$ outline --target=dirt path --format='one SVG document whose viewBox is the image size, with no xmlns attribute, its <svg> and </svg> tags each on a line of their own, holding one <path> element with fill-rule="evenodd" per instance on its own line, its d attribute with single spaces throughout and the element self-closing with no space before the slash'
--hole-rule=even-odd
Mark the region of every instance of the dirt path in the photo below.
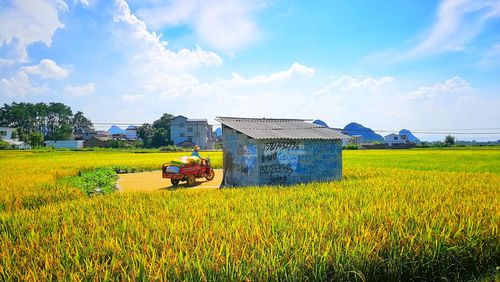
<svg viewBox="0 0 500 282">
<path fill-rule="evenodd" d="M 170 179 L 163 179 L 162 176 L 161 171 L 156 171 L 124 174 L 120 174 L 117 182 L 117 186 L 122 192 L 137 191 L 145 191 L 168 190 L 174 190 L 178 188 L 187 188 L 191 189 L 198 188 L 219 188 L 222 180 L 222 169 L 215 169 L 215 176 L 213 180 L 208 182 L 203 178 L 198 179 L 194 187 L 187 187 L 186 182 L 181 182 L 176 188 L 171 184 Z"/>
</svg>

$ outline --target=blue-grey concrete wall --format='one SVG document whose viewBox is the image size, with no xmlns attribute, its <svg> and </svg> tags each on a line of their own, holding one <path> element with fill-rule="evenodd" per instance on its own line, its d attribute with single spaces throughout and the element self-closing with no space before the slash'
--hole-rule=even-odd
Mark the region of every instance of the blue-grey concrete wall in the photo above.
<svg viewBox="0 0 500 282">
<path fill-rule="evenodd" d="M 261 150 L 259 184 L 279 184 L 288 185 L 298 183 L 305 183 L 315 181 L 323 181 L 340 180 L 342 175 L 342 144 L 341 140 L 263 140 Z"/>
<path fill-rule="evenodd" d="M 259 178 L 258 156 L 259 144 L 258 140 L 253 139 L 230 128 L 223 126 L 223 165 L 224 175 L 223 186 L 241 186 L 260 185 Z"/>
<path fill-rule="evenodd" d="M 286 185 L 316 181 L 340 180 L 342 175 L 342 142 L 338 140 L 256 140 L 227 127 L 223 127 L 224 149 L 224 186 L 276 185 Z"/>
</svg>

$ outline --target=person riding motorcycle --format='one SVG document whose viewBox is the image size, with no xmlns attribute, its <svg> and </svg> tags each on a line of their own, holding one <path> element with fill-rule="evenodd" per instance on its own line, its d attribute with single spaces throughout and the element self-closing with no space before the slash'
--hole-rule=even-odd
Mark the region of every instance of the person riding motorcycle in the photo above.
<svg viewBox="0 0 500 282">
<path fill-rule="evenodd" d="M 202 160 L 204 159 L 200 156 L 199 152 L 200 148 L 198 145 L 195 145 L 193 148 L 191 156 L 195 156 L 201 159 Z"/>
</svg>

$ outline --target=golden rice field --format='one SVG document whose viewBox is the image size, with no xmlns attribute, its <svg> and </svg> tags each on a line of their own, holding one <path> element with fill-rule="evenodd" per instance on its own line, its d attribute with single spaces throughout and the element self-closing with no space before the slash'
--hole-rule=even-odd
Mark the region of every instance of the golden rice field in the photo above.
<svg viewBox="0 0 500 282">
<path fill-rule="evenodd" d="M 130 193 L 118 192 L 103 196 L 86 196 L 66 179 L 81 171 L 110 165 L 149 170 L 159 168 L 162 163 L 183 154 L 116 152 L 112 151 L 72 152 L 0 151 L 0 280 L 284 280 L 466 280 L 499 279 L 500 257 L 500 147 L 486 149 L 344 151 L 343 181 L 292 186 L 228 189 L 159 191 Z M 213 165 L 221 167 L 221 153 L 210 153 Z"/>
</svg>

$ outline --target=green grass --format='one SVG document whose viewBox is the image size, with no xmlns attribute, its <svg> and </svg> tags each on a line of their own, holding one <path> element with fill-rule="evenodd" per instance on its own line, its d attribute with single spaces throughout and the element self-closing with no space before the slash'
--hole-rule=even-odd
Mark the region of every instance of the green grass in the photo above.
<svg viewBox="0 0 500 282">
<path fill-rule="evenodd" d="M 114 193 L 98 197 L 88 197 L 77 188 L 60 179 L 100 167 L 118 166 L 139 169 L 157 169 L 164 162 L 179 154 L 137 154 L 126 152 L 0 152 L 0 202 L 5 206 L 0 213 L 0 280 L 91 280 L 111 278 L 117 280 L 361 280 L 361 276 L 369 280 L 479 280 L 497 278 L 500 261 L 499 223 L 500 219 L 500 150 L 495 149 L 344 151 L 344 181 L 328 183 L 313 183 L 288 187 L 254 187 L 238 189 L 195 190 L 187 189 L 146 193 Z M 211 153 L 214 165 L 221 167 L 221 153 Z"/>
<path fill-rule="evenodd" d="M 116 191 L 116 181 L 118 177 L 117 172 L 112 168 L 109 167 L 105 168 L 100 168 L 90 171 L 85 171 L 79 173 L 78 177 L 71 178 L 71 181 L 74 181 L 74 185 L 87 195 L 93 195 L 108 194 Z"/>
</svg>

